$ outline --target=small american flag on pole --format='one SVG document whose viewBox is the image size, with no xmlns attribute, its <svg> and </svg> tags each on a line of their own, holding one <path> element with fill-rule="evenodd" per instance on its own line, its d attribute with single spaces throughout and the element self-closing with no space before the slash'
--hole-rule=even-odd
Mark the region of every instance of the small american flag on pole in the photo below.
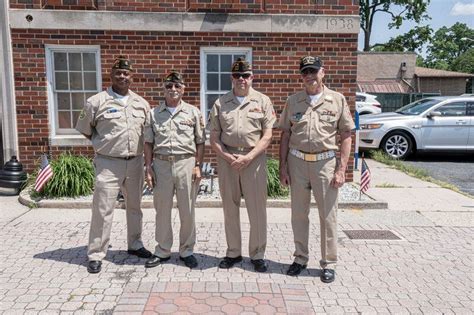
<svg viewBox="0 0 474 315">
<path fill-rule="evenodd" d="M 369 168 L 365 161 L 365 159 L 362 159 L 361 178 L 360 186 L 360 190 L 361 192 L 365 192 L 369 189 L 370 185 L 371 177 L 371 173 Z"/>
<path fill-rule="evenodd" d="M 45 154 L 43 154 L 41 158 L 41 163 L 40 170 L 36 179 L 35 184 L 34 190 L 38 192 L 42 190 L 44 186 L 49 180 L 53 175 L 53 171 Z"/>
</svg>

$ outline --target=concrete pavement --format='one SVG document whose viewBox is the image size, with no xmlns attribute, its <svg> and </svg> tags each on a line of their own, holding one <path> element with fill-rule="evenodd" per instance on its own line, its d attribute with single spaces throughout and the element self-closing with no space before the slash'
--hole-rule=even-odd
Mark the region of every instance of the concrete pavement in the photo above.
<svg viewBox="0 0 474 315">
<path fill-rule="evenodd" d="M 372 187 L 368 193 L 375 199 L 388 202 L 388 209 L 349 208 L 339 211 L 339 261 L 336 281 L 328 286 L 319 281 L 319 225 L 316 211 L 312 209 L 310 237 L 310 261 L 307 269 L 298 278 L 288 277 L 285 273 L 292 260 L 293 247 L 289 208 L 268 208 L 268 245 L 266 255 L 270 268 L 266 274 L 255 273 L 248 258 L 231 270 L 217 269 L 218 259 L 226 254 L 222 208 L 199 208 L 196 213 L 197 229 L 196 255 L 200 264 L 197 269 L 189 270 L 178 259 L 177 251 L 179 218 L 175 210 L 173 227 L 175 232 L 172 259 L 164 265 L 149 269 L 143 268 L 144 260 L 126 254 L 125 212 L 117 208 L 111 238 L 112 244 L 100 274 L 87 274 L 85 257 L 90 215 L 90 209 L 57 209 L 29 208 L 19 204 L 16 197 L 0 197 L 2 234 L 0 304 L 0 312 L 8 314 L 55 314 L 59 313 L 72 314 L 145 314 L 168 313 L 262 314 L 285 313 L 302 314 L 321 313 L 382 313 L 473 314 L 473 272 L 472 247 L 474 199 L 407 176 L 382 164 L 368 160 L 372 175 Z M 154 247 L 154 210 L 145 209 L 143 241 L 150 250 Z M 391 232 L 400 239 L 351 239 L 344 231 L 355 233 L 361 229 L 366 237 L 372 231 L 382 237 Z M 247 255 L 249 224 L 244 208 L 242 214 L 243 252 Z"/>
</svg>

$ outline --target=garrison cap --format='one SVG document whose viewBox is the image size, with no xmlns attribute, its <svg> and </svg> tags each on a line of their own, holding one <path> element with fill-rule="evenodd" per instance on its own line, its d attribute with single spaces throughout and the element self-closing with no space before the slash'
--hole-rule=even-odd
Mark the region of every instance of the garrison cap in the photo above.
<svg viewBox="0 0 474 315">
<path fill-rule="evenodd" d="M 239 57 L 232 65 L 231 73 L 232 72 L 241 73 L 248 72 L 252 71 L 252 67 L 251 64 L 242 57 Z"/>
<path fill-rule="evenodd" d="M 307 68 L 320 69 L 322 66 L 322 62 L 319 57 L 307 56 L 300 58 L 300 72 Z"/>
<path fill-rule="evenodd" d="M 115 59 L 113 64 L 112 69 L 123 69 L 131 71 L 133 71 L 133 69 L 131 64 L 129 60 L 125 56 L 121 55 Z"/>
<path fill-rule="evenodd" d="M 176 70 L 171 70 L 171 72 L 165 77 L 164 81 L 165 85 L 167 83 L 175 83 L 184 84 L 184 81 L 182 75 Z"/>
</svg>

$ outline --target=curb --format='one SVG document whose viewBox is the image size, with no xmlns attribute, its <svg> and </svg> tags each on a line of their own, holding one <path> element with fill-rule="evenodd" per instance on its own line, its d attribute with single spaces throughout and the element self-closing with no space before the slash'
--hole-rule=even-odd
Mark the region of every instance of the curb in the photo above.
<svg viewBox="0 0 474 315">
<path fill-rule="evenodd" d="M 19 202 L 22 204 L 31 208 L 54 208 L 77 209 L 92 208 L 92 199 L 78 200 L 32 200 L 27 191 L 22 191 L 19 196 Z M 369 196 L 374 200 L 354 201 L 340 201 L 338 208 L 341 209 L 361 208 L 368 209 L 388 209 L 388 203 L 384 201 L 379 201 Z M 207 199 L 196 199 L 196 208 L 222 208 L 222 199 Z M 268 199 L 267 204 L 267 208 L 291 208 L 290 199 Z M 154 208 L 152 199 L 142 199 L 142 209 L 150 209 Z M 116 201 L 116 208 L 125 209 L 125 205 L 123 201 Z M 243 199 L 240 206 L 245 208 L 245 202 Z M 316 203 L 312 202 L 310 207 L 316 207 Z M 176 207 L 176 200 L 174 200 L 173 207 Z"/>
</svg>

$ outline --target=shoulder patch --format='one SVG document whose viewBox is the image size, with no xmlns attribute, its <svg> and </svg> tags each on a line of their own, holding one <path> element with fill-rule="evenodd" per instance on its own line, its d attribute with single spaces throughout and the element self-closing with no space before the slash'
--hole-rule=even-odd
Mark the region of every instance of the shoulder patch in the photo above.
<svg viewBox="0 0 474 315">
<path fill-rule="evenodd" d="M 86 117 L 86 113 L 84 109 L 83 109 L 80 114 L 79 117 L 80 120 L 82 120 Z"/>
</svg>

